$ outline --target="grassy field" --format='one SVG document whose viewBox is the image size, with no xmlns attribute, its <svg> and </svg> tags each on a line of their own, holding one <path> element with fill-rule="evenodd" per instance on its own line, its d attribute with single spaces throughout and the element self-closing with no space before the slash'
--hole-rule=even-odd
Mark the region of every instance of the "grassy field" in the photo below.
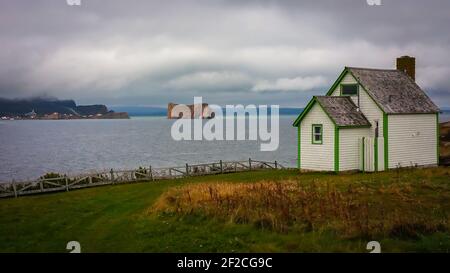
<svg viewBox="0 0 450 273">
<path fill-rule="evenodd" d="M 83 252 L 366 252 L 366 245 L 369 240 L 379 240 L 383 252 L 450 252 L 449 214 L 450 210 L 450 168 L 441 167 L 430 169 L 408 169 L 375 174 L 332 174 L 318 173 L 300 174 L 294 170 L 252 172 L 182 179 L 175 181 L 168 181 L 100 187 L 70 192 L 0 200 L 0 252 L 66 252 L 65 248 L 68 241 L 80 241 Z"/>
</svg>

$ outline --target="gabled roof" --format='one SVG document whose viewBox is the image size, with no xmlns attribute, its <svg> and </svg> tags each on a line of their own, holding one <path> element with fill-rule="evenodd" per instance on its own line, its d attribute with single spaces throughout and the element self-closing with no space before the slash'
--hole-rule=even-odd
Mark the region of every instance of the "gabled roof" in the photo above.
<svg viewBox="0 0 450 273">
<path fill-rule="evenodd" d="M 330 118 L 336 126 L 341 127 L 369 127 L 372 125 L 370 123 L 361 111 L 357 111 L 359 110 L 350 97 L 346 96 L 314 96 L 294 123 L 294 126 L 298 126 L 302 120 L 310 110 L 315 103 L 317 102 L 321 107 L 324 111 Z"/>
<path fill-rule="evenodd" d="M 435 113 L 439 112 L 439 108 L 435 105 L 422 89 L 416 84 L 414 80 L 403 71 L 390 69 L 374 69 L 364 68 L 346 67 L 345 69 L 332 89 L 333 90 L 347 72 L 351 73 L 354 77 L 384 112 L 388 114 L 396 114 Z M 330 95 L 332 91 L 330 90 L 327 95 Z"/>
</svg>

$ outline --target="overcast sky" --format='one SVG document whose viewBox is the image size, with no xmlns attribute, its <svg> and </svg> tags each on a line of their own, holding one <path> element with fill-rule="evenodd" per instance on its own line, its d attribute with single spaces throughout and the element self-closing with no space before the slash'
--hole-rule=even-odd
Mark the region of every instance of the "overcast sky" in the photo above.
<svg viewBox="0 0 450 273">
<path fill-rule="evenodd" d="M 324 95 L 345 66 L 394 68 L 396 56 L 411 55 L 417 57 L 417 81 L 439 106 L 450 106 L 450 0 L 382 0 L 383 6 L 369 6 L 365 0 L 220 1 L 210 0 L 199 1 L 183 0 L 150 1 L 146 0 L 82 0 L 82 6 L 68 6 L 65 0 L 0 0 L 0 97 L 10 98 L 44 96 L 74 99 L 81 103 L 104 103 L 110 105 L 165 105 L 169 102 L 193 103 L 193 96 L 203 96 L 207 102 L 217 104 L 275 104 L 298 107 L 304 106 L 312 95 Z"/>
</svg>

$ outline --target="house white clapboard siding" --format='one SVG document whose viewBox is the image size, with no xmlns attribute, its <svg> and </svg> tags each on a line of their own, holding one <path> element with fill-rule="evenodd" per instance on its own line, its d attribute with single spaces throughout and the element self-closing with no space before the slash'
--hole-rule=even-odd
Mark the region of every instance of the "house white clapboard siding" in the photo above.
<svg viewBox="0 0 450 273">
<path fill-rule="evenodd" d="M 437 129 L 437 115 L 433 114 L 409 114 L 405 115 L 392 115 L 388 116 L 388 124 L 389 138 L 388 142 L 389 148 L 389 168 L 392 168 L 418 165 L 419 166 L 433 165 L 437 164 L 438 156 L 435 148 L 438 144 L 438 140 L 435 136 L 438 134 Z"/>
<path fill-rule="evenodd" d="M 371 137 L 370 128 L 351 128 L 349 129 L 341 129 L 339 132 L 340 137 L 339 140 L 339 151 L 340 155 L 339 162 L 340 162 L 338 171 L 352 170 L 356 170 L 360 169 L 360 151 L 359 142 L 362 136 L 367 137 Z"/>
<path fill-rule="evenodd" d="M 301 143 L 300 144 L 302 151 L 300 161 L 303 162 L 303 167 L 307 169 L 313 169 L 323 171 L 334 171 L 334 160 L 333 162 L 334 154 L 334 132 L 335 128 L 333 122 L 319 105 L 315 104 L 312 108 L 309 115 L 303 121 L 299 127 L 301 136 L 300 139 Z M 313 125 L 316 124 L 319 119 L 324 133 L 322 140 L 315 143 L 313 142 L 311 137 Z"/>
<path fill-rule="evenodd" d="M 377 69 L 346 67 L 325 96 L 314 96 L 295 121 L 294 126 L 298 127 L 298 168 L 302 170 L 331 171 L 347 171 L 351 170 L 378 171 L 400 167 L 417 166 L 434 166 L 439 164 L 438 129 L 439 109 L 415 82 L 415 57 L 404 56 L 397 59 L 397 69 Z"/>
</svg>

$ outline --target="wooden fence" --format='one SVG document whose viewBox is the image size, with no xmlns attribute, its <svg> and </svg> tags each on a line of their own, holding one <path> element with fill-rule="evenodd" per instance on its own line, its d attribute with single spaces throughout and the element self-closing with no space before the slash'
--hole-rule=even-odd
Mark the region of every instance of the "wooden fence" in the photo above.
<svg viewBox="0 0 450 273">
<path fill-rule="evenodd" d="M 9 197 L 16 197 L 35 194 L 74 190 L 84 188 L 108 185 L 131 183 L 142 181 L 152 181 L 174 179 L 192 176 L 197 176 L 239 172 L 246 171 L 268 169 L 280 169 L 285 168 L 276 162 L 257 161 L 250 159 L 247 161 L 234 161 L 228 162 L 222 161 L 211 163 L 191 165 L 186 164 L 185 166 L 164 168 L 140 167 L 134 170 L 113 170 L 69 177 L 65 175 L 52 178 L 41 178 L 31 181 L 4 183 L 0 183 L 0 198 Z"/>
</svg>

